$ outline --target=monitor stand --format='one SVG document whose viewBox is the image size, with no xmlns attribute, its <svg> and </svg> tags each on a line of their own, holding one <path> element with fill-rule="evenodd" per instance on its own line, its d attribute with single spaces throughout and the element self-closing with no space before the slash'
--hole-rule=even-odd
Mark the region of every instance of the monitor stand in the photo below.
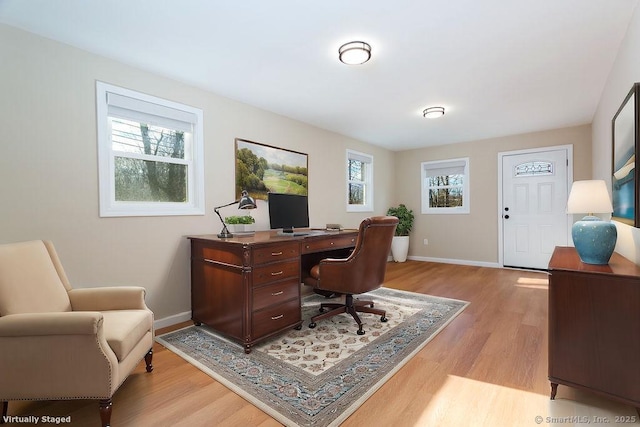
<svg viewBox="0 0 640 427">
<path fill-rule="evenodd" d="M 311 233 L 308 231 L 296 231 L 292 228 L 285 228 L 283 229 L 278 231 L 276 235 L 283 236 L 296 237 L 309 235 Z"/>
</svg>

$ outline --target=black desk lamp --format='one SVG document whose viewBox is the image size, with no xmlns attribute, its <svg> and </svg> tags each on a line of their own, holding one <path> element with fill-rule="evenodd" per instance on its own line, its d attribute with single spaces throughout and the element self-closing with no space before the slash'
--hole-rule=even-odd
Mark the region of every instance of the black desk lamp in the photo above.
<svg viewBox="0 0 640 427">
<path fill-rule="evenodd" d="M 249 196 L 247 190 L 242 190 L 241 198 L 230 203 L 220 206 L 214 208 L 214 212 L 218 215 L 223 225 L 223 229 L 217 236 L 220 238 L 228 238 L 233 237 L 233 233 L 230 233 L 218 209 L 225 207 L 233 205 L 238 203 L 238 209 L 256 209 L 257 207 L 255 200 Z"/>
</svg>

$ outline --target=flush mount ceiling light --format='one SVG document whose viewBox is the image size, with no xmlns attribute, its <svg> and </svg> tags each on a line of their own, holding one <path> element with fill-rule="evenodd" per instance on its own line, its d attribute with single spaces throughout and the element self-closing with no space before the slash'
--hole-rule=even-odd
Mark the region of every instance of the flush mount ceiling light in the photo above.
<svg viewBox="0 0 640 427">
<path fill-rule="evenodd" d="M 444 107 L 430 107 L 423 110 L 423 116 L 426 118 L 437 118 L 442 116 L 446 113 Z"/>
<path fill-rule="evenodd" d="M 371 47 L 368 43 L 360 41 L 353 41 L 342 45 L 339 49 L 339 58 L 342 63 L 349 65 L 357 65 L 362 64 L 368 61 L 371 57 Z"/>
</svg>

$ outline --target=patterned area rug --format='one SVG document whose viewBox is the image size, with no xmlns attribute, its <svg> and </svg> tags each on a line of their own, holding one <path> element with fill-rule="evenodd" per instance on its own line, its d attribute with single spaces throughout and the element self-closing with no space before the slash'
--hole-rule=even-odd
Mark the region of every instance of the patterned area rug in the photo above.
<svg viewBox="0 0 640 427">
<path fill-rule="evenodd" d="M 157 341 L 287 426 L 336 426 L 342 422 L 467 306 L 467 302 L 384 288 L 375 291 L 359 296 L 359 300 L 372 299 L 377 307 L 387 311 L 388 322 L 382 323 L 377 315 L 361 313 L 365 335 L 356 335 L 357 326 L 350 315 L 344 314 L 320 321 L 315 329 L 308 328 L 309 318 L 318 312 L 319 303 L 331 301 L 315 294 L 303 298 L 303 326 L 300 331 L 292 330 L 254 347 L 248 356 L 239 344 L 228 341 L 214 334 L 205 327 L 192 326 L 157 337 Z"/>
</svg>

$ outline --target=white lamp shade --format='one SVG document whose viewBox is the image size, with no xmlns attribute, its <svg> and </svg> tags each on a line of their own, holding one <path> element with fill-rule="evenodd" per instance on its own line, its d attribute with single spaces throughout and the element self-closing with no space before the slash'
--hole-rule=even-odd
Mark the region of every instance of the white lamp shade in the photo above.
<svg viewBox="0 0 640 427">
<path fill-rule="evenodd" d="M 604 213 L 613 213 L 613 208 L 605 182 L 602 180 L 584 180 L 582 181 L 575 181 L 572 186 L 567 205 L 567 213 L 571 214 Z"/>
</svg>

